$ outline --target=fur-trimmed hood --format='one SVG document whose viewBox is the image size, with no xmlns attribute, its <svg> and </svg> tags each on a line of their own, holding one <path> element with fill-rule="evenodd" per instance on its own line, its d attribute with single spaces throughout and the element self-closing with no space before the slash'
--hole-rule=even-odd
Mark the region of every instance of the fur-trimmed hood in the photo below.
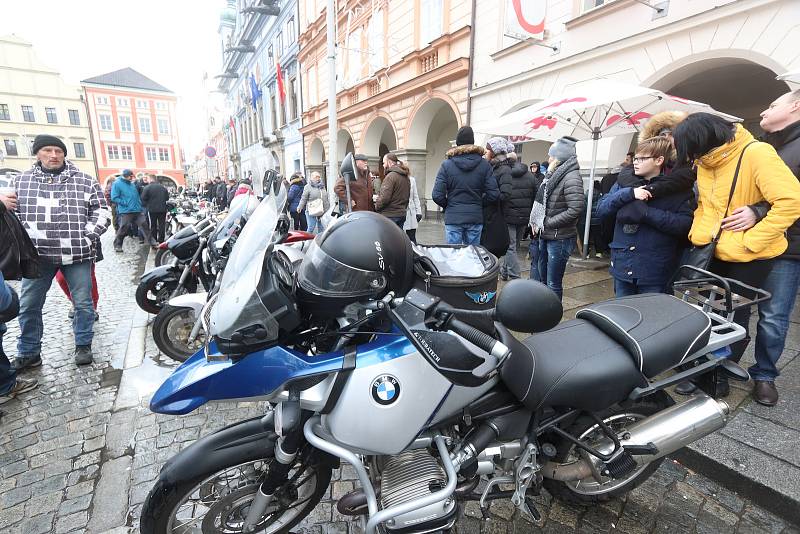
<svg viewBox="0 0 800 534">
<path fill-rule="evenodd" d="M 688 116 L 685 112 L 677 111 L 665 111 L 653 115 L 645 125 L 640 134 L 639 142 L 649 138 L 657 136 L 660 131 L 665 128 L 672 130 Z"/>
<path fill-rule="evenodd" d="M 483 147 L 472 144 L 467 144 L 453 147 L 449 149 L 446 153 L 446 158 L 451 158 L 458 155 L 469 154 L 477 154 L 482 157 L 485 152 L 485 148 Z"/>
</svg>

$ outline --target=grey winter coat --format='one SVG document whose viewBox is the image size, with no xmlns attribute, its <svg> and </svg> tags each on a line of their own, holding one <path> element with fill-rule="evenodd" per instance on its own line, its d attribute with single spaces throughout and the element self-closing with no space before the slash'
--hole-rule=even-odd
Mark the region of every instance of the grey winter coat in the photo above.
<svg viewBox="0 0 800 534">
<path fill-rule="evenodd" d="M 547 203 L 545 208 L 544 229 L 540 237 L 547 240 L 564 239 L 577 236 L 576 224 L 585 207 L 585 197 L 583 187 L 583 181 L 580 175 L 577 157 L 571 157 L 547 174 Z M 540 186 L 536 196 L 537 200 L 543 199 L 544 187 Z"/>
<path fill-rule="evenodd" d="M 327 192 L 324 187 L 316 187 L 310 183 L 307 183 L 304 187 L 299 204 L 299 211 L 303 211 L 308 203 L 322 198 L 325 212 L 330 208 L 330 204 Z"/>
</svg>

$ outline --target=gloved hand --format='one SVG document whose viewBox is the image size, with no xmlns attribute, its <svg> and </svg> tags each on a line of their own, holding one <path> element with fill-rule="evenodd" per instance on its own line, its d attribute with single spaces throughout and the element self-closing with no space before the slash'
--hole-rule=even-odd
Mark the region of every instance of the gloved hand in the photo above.
<svg viewBox="0 0 800 534">
<path fill-rule="evenodd" d="M 421 214 L 417 214 L 416 216 L 416 220 L 418 223 L 422 220 L 422 216 Z"/>
</svg>

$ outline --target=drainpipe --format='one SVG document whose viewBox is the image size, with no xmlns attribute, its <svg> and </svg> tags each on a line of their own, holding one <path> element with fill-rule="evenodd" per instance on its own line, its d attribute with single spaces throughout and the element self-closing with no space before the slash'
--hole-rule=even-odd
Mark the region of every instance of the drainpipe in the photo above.
<svg viewBox="0 0 800 534">
<path fill-rule="evenodd" d="M 329 196 L 335 201 L 334 187 L 338 178 L 337 149 L 337 138 L 336 77 L 336 52 L 335 48 L 336 32 L 335 23 L 336 19 L 335 0 L 327 0 L 327 52 L 328 74 L 328 123 L 329 137 L 328 158 L 329 162 L 327 182 Z"/>
<path fill-rule="evenodd" d="M 471 115 L 471 102 L 472 100 L 471 93 L 473 81 L 473 70 L 475 41 L 475 29 L 477 0 L 472 0 L 472 7 L 470 29 L 469 65 L 468 78 L 467 105 L 466 120 L 466 125 L 470 125 Z"/>
<path fill-rule="evenodd" d="M 86 95 L 85 86 L 84 89 L 84 94 L 80 96 L 86 110 L 87 120 L 90 132 L 90 142 L 94 158 L 95 175 L 95 179 L 100 180 L 99 174 L 98 159 L 98 154 L 95 147 L 94 136 L 92 125 L 91 115 L 89 106 L 88 102 L 88 98 Z"/>
</svg>

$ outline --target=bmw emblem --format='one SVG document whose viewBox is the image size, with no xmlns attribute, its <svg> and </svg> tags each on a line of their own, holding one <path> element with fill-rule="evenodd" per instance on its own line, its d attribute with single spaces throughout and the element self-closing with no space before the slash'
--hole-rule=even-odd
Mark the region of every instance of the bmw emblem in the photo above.
<svg viewBox="0 0 800 534">
<path fill-rule="evenodd" d="M 390 375 L 381 375 L 374 380 L 371 387 L 371 393 L 373 400 L 379 404 L 384 406 L 393 404 L 398 398 L 400 394 L 400 385 L 398 380 L 394 377 Z"/>
</svg>

